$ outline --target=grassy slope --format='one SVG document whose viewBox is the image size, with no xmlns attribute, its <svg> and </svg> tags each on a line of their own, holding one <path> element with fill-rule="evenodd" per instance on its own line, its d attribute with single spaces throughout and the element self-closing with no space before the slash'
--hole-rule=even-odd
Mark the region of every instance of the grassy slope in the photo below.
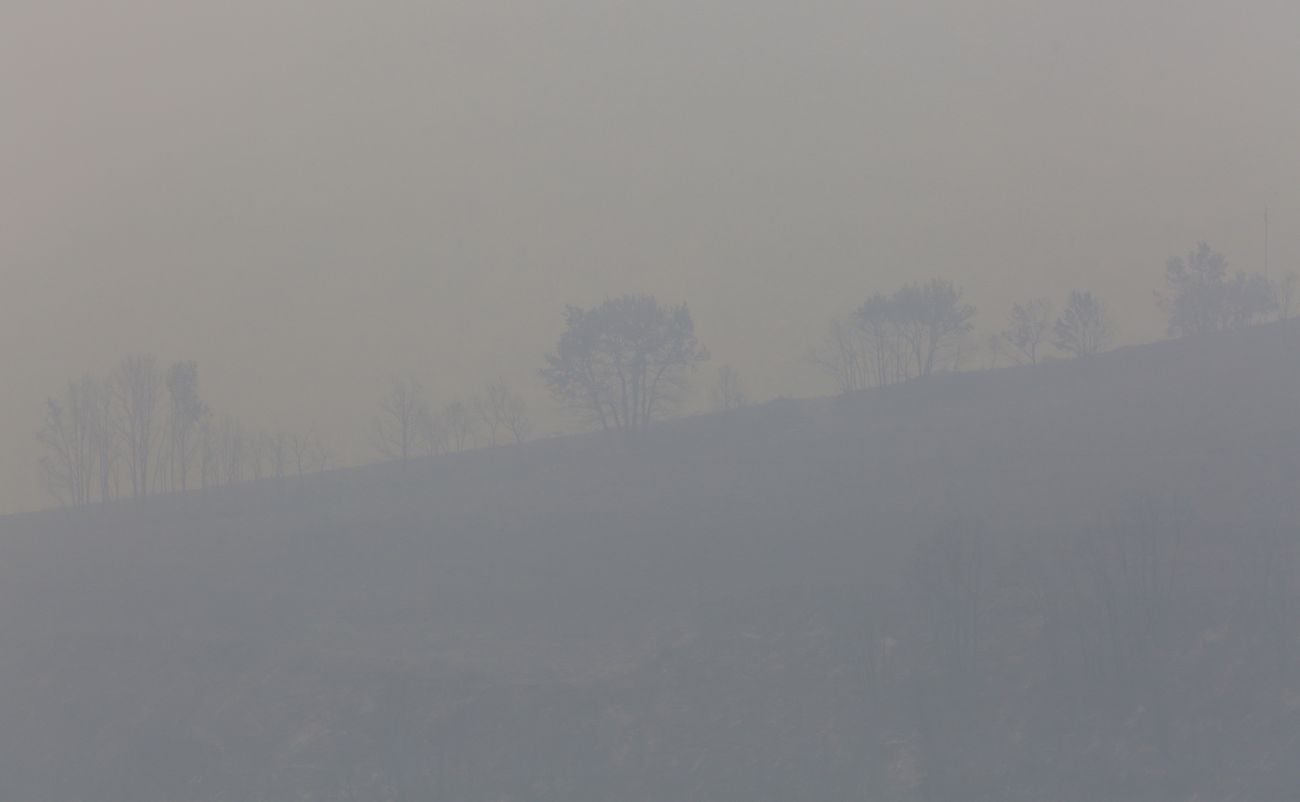
<svg viewBox="0 0 1300 802">
<path fill-rule="evenodd" d="M 1300 732 L 1300 690 L 1291 653 L 1267 645 L 1293 633 L 1257 623 L 1286 619 L 1292 585 L 1249 608 L 1259 570 L 1240 557 L 1242 532 L 1295 526 L 1291 502 L 1300 468 L 1300 332 L 1263 328 L 1199 342 L 1158 343 L 1077 362 L 949 376 L 849 399 L 772 402 L 734 415 L 674 421 L 631 453 L 613 453 L 596 437 L 566 438 L 400 466 L 387 465 L 105 511 L 49 513 L 4 519 L 0 550 L 0 796 L 17 799 L 809 799 L 1205 799 L 1236 793 L 1264 799 L 1299 780 L 1284 757 Z M 1153 500 L 1181 534 L 1176 588 L 1156 646 L 1088 668 L 1106 633 L 1082 612 L 1094 598 L 1068 596 L 1061 544 L 1093 536 L 1136 499 Z M 945 659 L 933 607 L 913 582 L 918 545 L 955 520 L 985 533 L 976 654 L 959 673 Z"/>
</svg>

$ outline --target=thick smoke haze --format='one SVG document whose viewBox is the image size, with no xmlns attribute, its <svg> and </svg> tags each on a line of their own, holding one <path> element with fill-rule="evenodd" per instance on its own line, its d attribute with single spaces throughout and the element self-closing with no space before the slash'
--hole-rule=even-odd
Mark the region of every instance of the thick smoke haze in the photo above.
<svg viewBox="0 0 1300 802">
<path fill-rule="evenodd" d="M 1300 268 L 1300 103 L 1300 7 L 1291 2 L 808 2 L 413 2 L 234 0 L 217 4 L 11 0 L 0 5 L 0 326 L 6 379 L 0 384 L 0 510 L 44 506 L 34 435 L 45 397 L 85 370 L 104 371 L 128 351 L 197 360 L 213 404 L 265 425 L 304 421 L 332 434 L 342 460 L 366 456 L 365 424 L 390 373 L 417 372 L 440 399 L 502 377 L 527 392 L 548 432 L 568 424 L 548 403 L 535 372 L 562 327 L 561 308 L 635 290 L 689 303 L 714 357 L 738 366 L 755 397 L 821 394 L 828 385 L 802 358 L 830 317 L 903 282 L 943 274 L 965 287 L 985 329 L 999 326 L 1013 301 L 1085 286 L 1108 299 L 1126 342 L 1153 340 L 1164 328 L 1153 299 L 1165 259 L 1207 239 L 1241 269 L 1263 269 L 1263 211 L 1272 218 L 1271 269 Z"/>
<path fill-rule="evenodd" d="M 1300 799 L 1300 107 L 1300 2 L 964 0 L 224 0 L 0 0 L 0 670 L 0 800 L 139 802 L 243 800 L 522 802 L 1195 802 Z"/>
</svg>

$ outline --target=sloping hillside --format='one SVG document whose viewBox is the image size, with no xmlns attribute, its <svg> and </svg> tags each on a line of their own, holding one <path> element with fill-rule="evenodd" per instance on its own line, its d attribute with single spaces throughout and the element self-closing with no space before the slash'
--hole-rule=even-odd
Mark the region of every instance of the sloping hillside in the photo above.
<svg viewBox="0 0 1300 802">
<path fill-rule="evenodd" d="M 792 400 L 666 424 L 628 451 L 588 435 L 178 498 L 3 519 L 0 541 L 0 797 L 37 800 L 657 800 L 1127 800 L 1286 799 L 1299 784 L 1300 668 L 1296 490 L 1300 482 L 1300 329 L 1263 327 L 1230 335 L 1132 348 L 1079 361 L 942 377 L 846 399 Z"/>
</svg>

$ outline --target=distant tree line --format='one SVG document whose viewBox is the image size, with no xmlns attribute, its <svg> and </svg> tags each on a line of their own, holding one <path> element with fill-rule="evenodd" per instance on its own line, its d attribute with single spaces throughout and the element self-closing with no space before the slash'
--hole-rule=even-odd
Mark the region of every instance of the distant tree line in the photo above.
<svg viewBox="0 0 1300 802">
<path fill-rule="evenodd" d="M 906 284 L 890 294 L 874 293 L 847 317 L 832 320 L 821 343 L 810 351 L 809 360 L 822 370 L 842 394 L 892 385 L 960 368 L 964 357 L 974 348 L 970 340 L 977 309 L 964 301 L 964 290 L 945 278 Z M 1263 274 L 1229 270 L 1226 258 L 1202 242 L 1185 256 L 1170 257 L 1165 267 L 1165 289 L 1156 292 L 1158 304 L 1167 316 L 1168 335 L 1179 337 L 1234 330 L 1266 321 L 1290 319 L 1295 313 L 1298 281 L 1294 272 L 1275 280 Z M 1114 347 L 1118 328 L 1106 302 L 1091 290 L 1071 289 L 1059 314 L 1049 299 L 1037 298 L 1013 304 L 1006 324 L 988 339 L 993 364 L 1003 355 L 1016 364 L 1033 365 L 1057 356 L 1086 357 Z"/>
<path fill-rule="evenodd" d="M 44 449 L 41 466 L 47 489 L 58 504 L 77 505 L 127 498 L 142 499 L 154 494 L 232 485 L 248 479 L 301 475 L 325 469 L 330 458 L 319 438 L 312 431 L 251 431 L 229 415 L 218 417 L 200 395 L 198 366 L 194 361 L 178 361 L 165 369 L 154 355 L 134 354 L 124 358 L 105 376 L 88 374 L 69 382 L 61 394 L 47 398 L 44 419 L 36 437 Z"/>
<path fill-rule="evenodd" d="M 227 415 L 217 417 L 200 395 L 197 364 L 184 360 L 164 368 L 153 355 L 126 356 L 107 376 L 85 375 L 48 400 L 38 437 L 45 450 L 41 465 L 52 497 L 70 505 L 222 485 L 324 469 L 330 459 L 314 432 L 254 432 Z M 588 425 L 625 444 L 652 424 L 679 411 L 691 378 L 710 354 L 697 337 L 688 305 L 665 306 L 649 294 L 613 296 L 591 308 L 568 306 L 563 313 L 565 329 L 539 373 L 550 394 Z M 848 317 L 834 320 L 809 358 L 845 393 L 897 384 L 960 368 L 970 350 L 977 311 L 954 282 L 938 277 L 868 296 Z M 391 377 L 371 424 L 371 442 L 380 456 L 399 461 L 529 440 L 535 428 L 523 395 L 501 381 L 491 382 L 470 399 L 453 399 L 436 410 L 422 383 L 414 376 Z M 1165 288 L 1155 293 L 1170 336 L 1183 337 L 1226 331 L 1294 315 L 1297 281 L 1294 273 L 1275 281 L 1262 274 L 1230 271 L 1226 257 L 1201 242 L 1185 256 L 1170 257 L 1165 267 Z M 1028 366 L 1056 356 L 1087 357 L 1113 347 L 1117 328 L 1106 303 L 1090 290 L 1071 290 L 1058 315 L 1049 299 L 1037 298 L 1013 304 L 1006 325 L 989 339 L 991 353 Z M 736 368 L 723 364 L 707 394 L 712 410 L 726 414 L 747 405 L 750 397 Z"/>
<path fill-rule="evenodd" d="M 532 436 L 533 426 L 524 397 L 500 381 L 487 384 L 482 392 L 468 401 L 456 399 L 435 410 L 421 382 L 413 376 L 394 376 L 389 381 L 388 390 L 380 401 L 379 412 L 372 422 L 372 443 L 384 458 L 406 462 L 417 456 L 434 456 L 462 451 L 472 447 L 494 447 L 507 441 L 522 445 Z"/>
<path fill-rule="evenodd" d="M 935 278 L 923 283 L 909 283 L 889 295 L 877 293 L 866 300 L 848 319 L 833 321 L 822 345 L 813 351 L 811 359 L 835 381 L 840 392 L 847 393 L 872 387 L 881 387 L 931 375 L 956 364 L 964 337 L 972 330 L 976 308 L 963 300 L 963 290 L 947 280 Z"/>
</svg>

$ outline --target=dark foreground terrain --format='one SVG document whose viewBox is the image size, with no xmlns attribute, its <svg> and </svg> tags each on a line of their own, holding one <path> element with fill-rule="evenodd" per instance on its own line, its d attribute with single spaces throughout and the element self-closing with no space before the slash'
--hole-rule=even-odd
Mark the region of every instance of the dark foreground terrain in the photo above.
<svg viewBox="0 0 1300 802">
<path fill-rule="evenodd" d="M 842 400 L 788 401 L 665 425 L 634 449 L 616 451 L 589 436 L 150 502 L 0 519 L 0 799 L 36 801 L 377 800 L 661 802 L 839 800 L 1286 800 L 1300 795 L 1300 608 L 1296 594 L 1300 463 L 1300 331 L 1266 327 L 1226 336 L 1133 348 L 1081 361 L 944 377 Z"/>
</svg>

